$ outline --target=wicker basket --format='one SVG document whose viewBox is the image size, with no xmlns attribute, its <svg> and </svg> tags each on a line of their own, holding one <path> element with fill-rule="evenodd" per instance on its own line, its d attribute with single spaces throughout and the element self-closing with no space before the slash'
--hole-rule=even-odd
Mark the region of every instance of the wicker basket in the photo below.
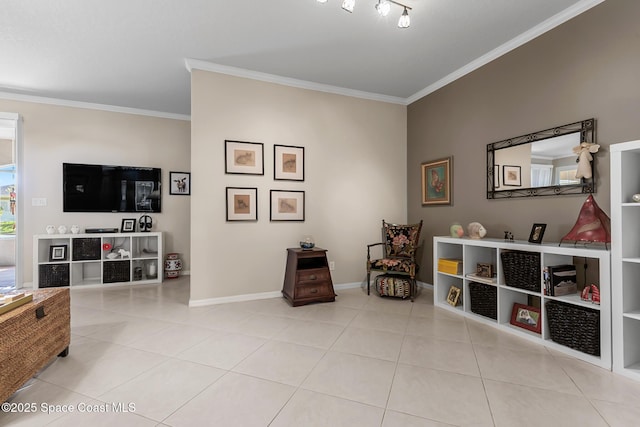
<svg viewBox="0 0 640 427">
<path fill-rule="evenodd" d="M 385 296 L 406 298 L 411 296 L 411 279 L 405 276 L 388 274 L 384 274 L 376 277 L 375 281 L 378 292 L 380 296 Z"/>
<path fill-rule="evenodd" d="M 540 254 L 536 252 L 512 251 L 505 251 L 501 253 L 502 267 L 504 273 L 505 285 L 539 293 L 541 289 L 541 279 Z"/>
<path fill-rule="evenodd" d="M 103 268 L 103 283 L 126 282 L 130 281 L 130 260 L 125 260 L 121 261 L 113 261 L 105 262 Z"/>
<path fill-rule="evenodd" d="M 551 339 L 558 343 L 591 355 L 600 356 L 600 311 L 579 306 L 576 306 L 557 301 L 550 301 L 545 304 L 550 335 Z"/>
<path fill-rule="evenodd" d="M 70 280 L 69 267 L 69 263 L 58 263 L 54 264 L 43 264 L 39 266 L 38 285 L 39 288 L 54 287 L 69 286 Z"/>
<path fill-rule="evenodd" d="M 472 312 L 492 319 L 497 320 L 497 287 L 482 283 L 474 282 L 469 282 L 470 300 L 470 307 Z"/>
<path fill-rule="evenodd" d="M 81 260 L 99 260 L 101 257 L 101 238 L 78 238 L 76 239 L 72 239 L 72 258 L 74 261 Z"/>
</svg>

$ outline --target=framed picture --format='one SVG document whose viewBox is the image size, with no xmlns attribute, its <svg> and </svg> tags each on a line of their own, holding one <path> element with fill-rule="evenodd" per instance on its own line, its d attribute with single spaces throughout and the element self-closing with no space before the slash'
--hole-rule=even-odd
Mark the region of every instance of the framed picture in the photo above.
<svg viewBox="0 0 640 427">
<path fill-rule="evenodd" d="M 476 274 L 477 276 L 481 277 L 492 278 L 494 275 L 494 268 L 493 264 L 487 263 L 477 263 Z"/>
<path fill-rule="evenodd" d="M 497 164 L 495 164 L 493 170 L 493 178 L 494 188 L 496 188 L 496 189 L 500 187 L 500 175 L 499 170 L 500 172 L 500 166 Z"/>
<path fill-rule="evenodd" d="M 521 167 L 519 166 L 503 165 L 503 186 L 521 186 Z"/>
<path fill-rule="evenodd" d="M 447 303 L 448 303 L 452 306 L 457 306 L 460 302 L 461 289 L 457 287 L 452 285 L 449 290 L 447 297 Z"/>
<path fill-rule="evenodd" d="M 170 172 L 170 195 L 190 195 L 190 173 L 186 172 Z"/>
<path fill-rule="evenodd" d="M 541 313 L 540 309 L 522 304 L 518 303 L 514 303 L 510 322 L 512 325 L 520 327 L 537 333 L 541 333 Z"/>
<path fill-rule="evenodd" d="M 422 163 L 421 168 L 422 192 L 422 205 L 452 205 L 452 196 L 451 192 L 452 188 L 452 175 L 451 171 L 452 165 L 452 156 L 448 158 Z"/>
<path fill-rule="evenodd" d="M 531 243 L 538 243 L 538 244 L 542 242 L 543 236 L 546 228 L 546 224 L 544 224 L 534 223 L 532 227 L 530 235 L 528 241 Z"/>
<path fill-rule="evenodd" d="M 305 191 L 300 191 L 270 190 L 270 221 L 305 221 Z"/>
<path fill-rule="evenodd" d="M 257 221 L 257 188 L 227 187 L 226 190 L 226 221 Z"/>
<path fill-rule="evenodd" d="M 274 180 L 281 180 L 304 181 L 304 147 L 278 145 L 274 145 Z"/>
<path fill-rule="evenodd" d="M 132 219 L 128 218 L 126 219 L 122 219 L 121 227 L 121 231 L 122 233 L 129 232 L 135 232 L 136 219 Z"/>
<path fill-rule="evenodd" d="M 263 144 L 259 143 L 225 140 L 225 174 L 245 174 L 264 175 L 264 159 Z"/>
<path fill-rule="evenodd" d="M 49 261 L 66 261 L 67 259 L 67 245 L 51 245 L 49 248 Z"/>
</svg>

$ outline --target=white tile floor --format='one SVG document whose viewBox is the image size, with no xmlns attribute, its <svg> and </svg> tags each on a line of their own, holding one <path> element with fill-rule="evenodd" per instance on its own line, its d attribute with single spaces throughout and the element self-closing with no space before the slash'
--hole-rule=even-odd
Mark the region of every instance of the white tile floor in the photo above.
<svg viewBox="0 0 640 427">
<path fill-rule="evenodd" d="M 11 403 L 36 403 L 35 413 L 0 413 L 1 426 L 279 426 L 384 426 L 640 426 L 640 384 L 482 324 L 433 307 L 430 290 L 424 290 L 414 303 L 369 295 L 359 289 L 339 290 L 336 302 L 292 308 L 281 298 L 188 309 L 189 277 L 184 277 L 161 285 L 72 290 L 72 342 L 69 357 L 52 362 L 28 387 L 12 396 Z M 66 414 L 61 406 L 46 414 L 41 403 L 71 406 L 75 412 Z M 130 412 L 116 412 L 117 404 L 122 404 Z"/>
</svg>

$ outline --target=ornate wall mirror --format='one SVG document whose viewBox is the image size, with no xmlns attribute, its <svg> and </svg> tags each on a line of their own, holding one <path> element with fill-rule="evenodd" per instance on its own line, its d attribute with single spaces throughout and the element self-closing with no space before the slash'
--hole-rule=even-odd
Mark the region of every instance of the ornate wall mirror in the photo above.
<svg viewBox="0 0 640 427">
<path fill-rule="evenodd" d="M 590 162 L 591 178 L 576 178 L 579 155 L 573 150 L 583 142 L 595 145 L 595 119 L 589 119 L 492 143 L 487 145 L 487 199 L 596 193 L 596 173 L 593 160 Z"/>
</svg>

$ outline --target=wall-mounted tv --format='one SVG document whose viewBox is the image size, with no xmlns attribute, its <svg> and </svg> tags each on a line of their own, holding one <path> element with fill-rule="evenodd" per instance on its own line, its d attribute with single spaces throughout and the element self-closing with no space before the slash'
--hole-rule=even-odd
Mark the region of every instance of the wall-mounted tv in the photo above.
<svg viewBox="0 0 640 427">
<path fill-rule="evenodd" d="M 63 212 L 161 212 L 161 168 L 83 164 L 63 163 Z"/>
</svg>

